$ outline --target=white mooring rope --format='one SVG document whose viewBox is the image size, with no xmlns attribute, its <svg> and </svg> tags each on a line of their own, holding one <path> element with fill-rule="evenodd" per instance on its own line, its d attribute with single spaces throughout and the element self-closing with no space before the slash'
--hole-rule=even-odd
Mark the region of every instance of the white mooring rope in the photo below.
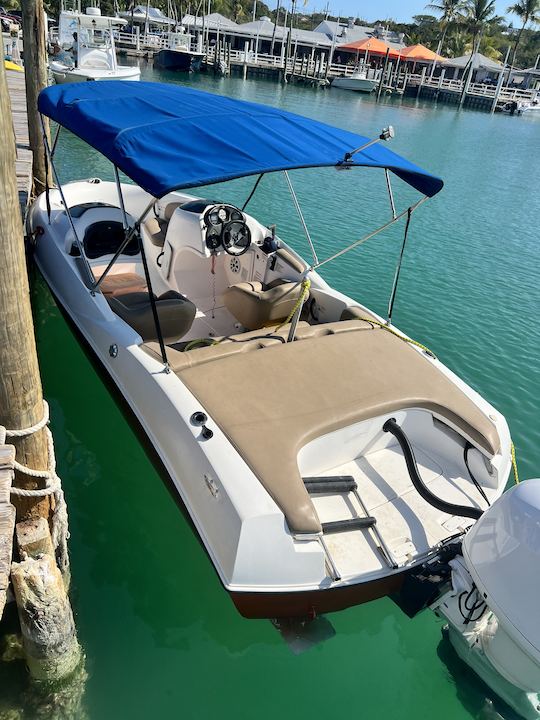
<svg viewBox="0 0 540 720">
<path fill-rule="evenodd" d="M 52 539 L 58 565 L 62 572 L 68 569 L 69 562 L 67 548 L 67 540 L 69 536 L 67 508 L 60 479 L 56 472 L 56 461 L 52 434 L 47 425 L 49 421 L 49 407 L 47 402 L 43 399 L 43 417 L 39 422 L 28 428 L 13 430 L 9 430 L 0 425 L 0 445 L 5 443 L 5 439 L 26 437 L 44 429 L 46 434 L 48 453 L 48 470 L 35 470 L 24 465 L 15 460 L 13 464 L 13 469 L 26 476 L 45 480 L 45 487 L 32 490 L 14 487 L 10 487 L 10 493 L 17 496 L 28 497 L 43 497 L 54 495 L 55 504 L 52 520 Z"/>
</svg>

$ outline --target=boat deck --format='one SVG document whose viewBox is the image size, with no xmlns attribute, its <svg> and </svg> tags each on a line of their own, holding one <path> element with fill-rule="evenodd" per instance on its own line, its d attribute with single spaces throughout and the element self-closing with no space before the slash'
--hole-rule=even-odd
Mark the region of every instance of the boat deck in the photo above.
<svg viewBox="0 0 540 720">
<path fill-rule="evenodd" d="M 357 491 L 368 511 L 377 521 L 376 526 L 398 566 L 402 566 L 428 552 L 433 546 L 470 526 L 473 520 L 449 515 L 433 507 L 423 500 L 411 482 L 401 448 L 396 444 L 373 452 L 342 465 L 320 473 L 321 476 L 349 475 L 353 477 L 357 485 Z M 363 530 L 353 530 L 346 532 L 324 535 L 331 556 L 342 578 L 380 572 L 388 567 L 371 531 Z M 415 447 L 415 455 L 421 477 L 433 493 L 449 502 L 467 505 L 478 502 L 480 506 L 486 505 L 467 476 L 464 465 L 454 466 Z M 348 493 L 311 496 L 321 523 L 355 517 L 363 517 L 364 513 L 354 493 Z M 488 497 L 492 491 L 484 488 Z M 386 481 L 391 478 L 391 485 Z"/>
</svg>

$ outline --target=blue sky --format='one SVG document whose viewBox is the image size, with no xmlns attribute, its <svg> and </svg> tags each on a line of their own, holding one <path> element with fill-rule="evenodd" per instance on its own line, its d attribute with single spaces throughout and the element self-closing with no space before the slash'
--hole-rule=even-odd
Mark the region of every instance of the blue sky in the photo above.
<svg viewBox="0 0 540 720">
<path fill-rule="evenodd" d="M 408 22 L 415 15 L 430 12 L 424 8 L 429 0 L 329 0 L 330 14 L 346 16 L 352 15 L 364 18 L 369 21 L 387 17 L 399 21 Z M 308 0 L 305 7 L 307 12 L 320 11 L 326 6 L 325 0 Z M 513 0 L 497 0 L 496 6 L 499 15 L 505 15 L 506 8 L 513 3 Z M 300 10 L 303 4 L 303 0 L 298 0 L 297 6 Z M 287 0 L 284 0 L 284 5 L 287 6 Z M 271 7 L 277 3 L 273 2 Z"/>
</svg>

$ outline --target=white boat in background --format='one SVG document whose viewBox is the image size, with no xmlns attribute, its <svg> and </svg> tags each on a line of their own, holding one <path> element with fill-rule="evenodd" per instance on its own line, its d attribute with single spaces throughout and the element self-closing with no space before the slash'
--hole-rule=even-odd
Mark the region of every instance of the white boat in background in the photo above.
<svg viewBox="0 0 540 720">
<path fill-rule="evenodd" d="M 125 20 L 115 17 L 102 16 L 98 7 L 87 7 L 85 13 L 74 11 L 62 10 L 59 22 L 59 45 L 65 49 L 74 47 L 74 62 L 70 64 L 63 60 L 52 60 L 48 63 L 56 84 L 76 82 L 112 80 L 131 80 L 136 81 L 140 79 L 140 69 L 136 67 L 118 65 L 113 34 L 113 28 L 126 24 Z"/>
<path fill-rule="evenodd" d="M 360 92 L 370 93 L 376 88 L 380 80 L 380 70 L 376 70 L 362 66 L 358 66 L 351 75 L 338 77 L 333 79 L 331 85 L 338 88 Z"/>
</svg>

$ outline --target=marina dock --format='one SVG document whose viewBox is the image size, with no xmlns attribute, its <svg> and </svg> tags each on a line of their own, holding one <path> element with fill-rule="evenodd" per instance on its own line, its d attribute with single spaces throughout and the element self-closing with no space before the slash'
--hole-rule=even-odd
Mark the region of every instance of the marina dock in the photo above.
<svg viewBox="0 0 540 720">
<path fill-rule="evenodd" d="M 10 98 L 17 153 L 16 169 L 17 183 L 21 213 L 23 218 L 29 201 L 32 181 L 32 154 L 29 144 L 26 97 L 25 92 L 25 79 L 23 73 L 9 70 L 6 74 Z"/>
</svg>

